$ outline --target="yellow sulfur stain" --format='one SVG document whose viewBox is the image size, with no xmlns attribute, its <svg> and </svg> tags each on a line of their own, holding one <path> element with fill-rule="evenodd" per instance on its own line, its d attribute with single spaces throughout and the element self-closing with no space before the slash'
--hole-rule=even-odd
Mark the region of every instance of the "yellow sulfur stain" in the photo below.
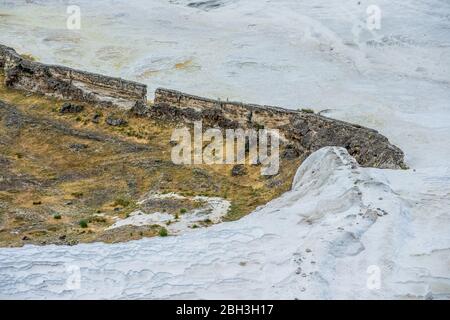
<svg viewBox="0 0 450 320">
<path fill-rule="evenodd" d="M 179 63 L 177 63 L 175 65 L 175 69 L 184 69 L 192 65 L 194 60 L 190 59 Z"/>
</svg>

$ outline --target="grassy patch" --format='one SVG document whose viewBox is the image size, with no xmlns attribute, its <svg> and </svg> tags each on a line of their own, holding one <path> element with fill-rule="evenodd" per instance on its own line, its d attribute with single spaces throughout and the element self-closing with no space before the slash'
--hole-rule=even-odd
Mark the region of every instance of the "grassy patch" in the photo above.
<svg viewBox="0 0 450 320">
<path fill-rule="evenodd" d="M 88 226 L 88 221 L 84 219 L 82 220 L 80 220 L 79 223 L 78 223 L 81 228 L 87 228 Z"/>
<path fill-rule="evenodd" d="M 313 110 L 309 108 L 302 108 L 298 110 L 304 113 L 314 114 L 315 113 L 314 110 Z"/>
<path fill-rule="evenodd" d="M 227 221 L 231 221 L 239 219 L 241 216 L 242 218 L 242 212 L 240 208 L 236 203 L 232 203 L 228 211 L 228 212 L 224 218 Z"/>
<path fill-rule="evenodd" d="M 128 207 L 130 204 L 130 200 L 123 198 L 117 198 L 114 203 L 114 206 Z"/>
<path fill-rule="evenodd" d="M 159 232 L 159 236 L 161 237 L 165 237 L 168 236 L 168 232 L 166 228 L 162 227 Z"/>
<path fill-rule="evenodd" d="M 82 198 L 84 194 L 82 193 L 84 192 L 72 192 L 71 195 L 76 198 Z"/>
</svg>

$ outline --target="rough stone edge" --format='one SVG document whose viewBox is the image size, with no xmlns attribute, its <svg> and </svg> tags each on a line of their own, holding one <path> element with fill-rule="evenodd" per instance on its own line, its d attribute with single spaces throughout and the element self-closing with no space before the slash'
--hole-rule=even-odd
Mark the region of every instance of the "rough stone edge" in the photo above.
<svg viewBox="0 0 450 320">
<path fill-rule="evenodd" d="M 89 83 L 97 86 L 107 88 L 111 90 L 115 89 L 130 92 L 131 95 L 135 95 L 136 99 L 132 99 L 139 105 L 142 104 L 146 104 L 147 98 L 147 85 L 138 82 L 127 80 L 117 77 L 112 77 L 76 69 L 64 66 L 44 63 L 32 61 L 23 57 L 13 48 L 0 44 L 0 68 L 4 70 L 6 75 L 6 71 L 8 60 L 13 61 L 18 64 L 23 62 L 33 67 L 40 68 L 47 70 L 60 70 L 63 72 L 70 74 L 75 74 L 86 78 L 87 79 L 97 79 L 97 82 L 93 82 Z M 127 88 L 127 86 L 138 88 L 141 92 L 141 95 L 134 92 Z M 118 84 L 117 87 L 105 84 L 109 81 Z M 90 100 L 86 100 L 86 102 L 98 103 L 102 104 L 102 101 Z M 63 97 L 66 99 L 71 99 L 71 97 Z M 119 99 L 124 97 L 117 96 Z M 105 104 L 109 103 L 106 99 Z M 41 93 L 45 94 L 47 93 L 41 92 Z M 120 107 L 117 104 L 116 107 Z"/>
<path fill-rule="evenodd" d="M 251 113 L 256 112 L 266 112 L 276 114 L 283 117 L 290 117 L 291 124 L 293 119 L 315 119 L 345 128 L 351 128 L 351 130 L 361 130 L 365 133 L 370 132 L 377 136 L 377 140 L 385 144 L 383 151 L 387 151 L 392 162 L 390 163 L 379 163 L 372 161 L 369 163 L 360 163 L 363 165 L 372 165 L 376 167 L 397 169 L 407 167 L 404 162 L 404 154 L 399 148 L 389 143 L 388 139 L 384 136 L 380 134 L 376 130 L 339 120 L 328 118 L 321 115 L 307 113 L 273 106 L 252 104 L 246 104 L 241 102 L 216 100 L 188 94 L 172 89 L 157 88 L 155 92 L 154 107 L 149 109 L 157 110 L 153 115 L 158 114 L 158 106 L 159 108 L 159 115 L 163 116 L 166 111 L 165 108 L 174 110 L 180 113 L 179 116 L 186 120 L 195 120 L 202 119 L 205 112 L 210 114 L 213 113 L 214 117 L 218 117 L 227 127 L 235 127 L 239 125 L 235 120 L 227 118 L 221 111 L 225 105 L 243 109 Z M 127 83 L 134 86 L 142 86 L 147 94 L 146 85 L 140 83 L 83 71 L 57 65 L 50 65 L 28 60 L 19 55 L 14 49 L 0 44 L 0 68 L 5 68 L 8 59 L 14 59 L 18 61 L 25 61 L 33 65 L 45 68 L 55 68 L 69 72 L 74 72 L 87 77 L 103 78 L 123 84 Z M 191 108 L 182 108 L 172 105 L 160 97 L 168 93 L 179 97 L 193 100 L 202 103 L 211 104 L 218 107 L 213 110 L 208 107 L 202 110 L 188 110 Z M 138 103 L 131 110 L 142 115 L 148 113 L 148 109 L 143 103 Z M 284 126 L 288 132 L 293 130 Z M 144 95 L 144 101 L 146 101 L 146 95 Z"/>
<path fill-rule="evenodd" d="M 322 147 L 331 146 L 345 147 L 351 152 L 353 148 L 341 143 L 328 143 L 324 141 L 320 143 L 310 143 L 308 149 L 302 144 L 302 137 L 297 139 L 302 128 L 297 123 L 303 121 L 314 126 L 320 124 L 315 134 L 319 133 L 324 125 L 332 127 L 340 132 L 347 131 L 344 136 L 348 137 L 346 142 L 360 144 L 367 142 L 373 144 L 363 147 L 367 150 L 371 150 L 360 157 L 353 154 L 362 166 L 392 169 L 406 169 L 407 167 L 404 161 L 404 154 L 402 150 L 389 142 L 387 138 L 376 130 L 359 125 L 326 117 L 321 115 L 267 105 L 247 104 L 241 102 L 217 100 L 188 94 L 171 89 L 157 88 L 155 92 L 154 106 L 150 112 L 151 116 L 164 117 L 168 120 L 181 119 L 188 122 L 211 119 L 207 124 L 212 125 L 218 125 L 225 128 L 235 128 L 243 125 L 227 116 L 226 106 L 232 106 L 250 114 L 256 112 L 267 113 L 266 119 L 271 120 L 272 115 L 283 118 L 284 123 L 276 126 L 289 141 L 297 144 L 298 149 L 308 155 Z M 183 106 L 179 103 L 182 99 L 194 101 L 197 105 L 205 104 L 199 108 L 195 107 Z M 248 125 L 265 125 L 259 121 L 253 122 L 246 117 L 240 120 L 248 121 Z M 167 98 L 167 94 L 177 97 L 178 105 Z"/>
</svg>

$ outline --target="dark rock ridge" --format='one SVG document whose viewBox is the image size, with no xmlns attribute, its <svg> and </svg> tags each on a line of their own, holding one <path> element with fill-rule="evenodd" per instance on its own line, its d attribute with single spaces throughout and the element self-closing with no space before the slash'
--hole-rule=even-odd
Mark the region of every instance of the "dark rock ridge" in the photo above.
<svg viewBox="0 0 450 320">
<path fill-rule="evenodd" d="M 126 125 L 127 123 L 127 121 L 121 118 L 118 118 L 113 116 L 109 116 L 106 120 L 106 122 L 108 125 L 115 126 L 119 126 Z"/>
<path fill-rule="evenodd" d="M 172 120 L 177 119 L 187 122 L 202 120 L 211 126 L 219 126 L 223 128 L 256 128 L 279 129 L 283 136 L 288 142 L 289 156 L 296 154 L 306 157 L 313 152 L 323 147 L 330 146 L 336 146 L 345 147 L 352 156 L 363 166 L 394 169 L 405 168 L 403 152 L 397 147 L 389 143 L 388 139 L 375 130 L 318 115 L 308 112 L 297 111 L 276 107 L 215 100 L 204 98 L 182 93 L 177 91 L 159 88 L 155 93 L 154 105 L 149 111 L 150 116 Z"/>
<path fill-rule="evenodd" d="M 59 112 L 62 113 L 78 113 L 82 111 L 83 111 L 84 107 L 82 105 L 78 105 L 67 102 L 65 102 L 61 107 Z"/>
<path fill-rule="evenodd" d="M 276 107 L 215 100 L 195 96 L 172 90 L 159 88 L 155 93 L 154 105 L 148 109 L 146 102 L 147 87 L 143 84 L 76 70 L 66 67 L 42 64 L 28 60 L 18 55 L 14 49 L 0 45 L 0 68 L 3 68 L 5 75 L 5 84 L 9 87 L 56 97 L 107 106 L 112 106 L 128 110 L 135 114 L 165 120 L 191 122 L 201 120 L 207 125 L 225 128 L 256 128 L 279 129 L 289 150 L 283 152 L 283 157 L 291 158 L 297 155 L 303 158 L 322 147 L 331 146 L 345 147 L 352 156 L 363 166 L 397 169 L 406 167 L 403 152 L 397 147 L 389 143 L 388 139 L 374 130 L 304 111 L 297 111 Z M 109 125 L 123 125 L 114 119 L 106 119 Z M 99 122 L 96 117 L 93 122 Z"/>
<path fill-rule="evenodd" d="M 231 175 L 234 176 L 242 176 L 247 174 L 247 171 L 244 165 L 240 164 L 233 166 L 232 170 L 231 171 Z"/>
<path fill-rule="evenodd" d="M 75 100 L 93 103 L 105 106 L 113 106 L 126 109 L 130 109 L 136 105 L 141 105 L 146 103 L 146 97 L 147 89 L 146 85 L 135 82 L 125 80 L 77 70 L 66 67 L 54 65 L 49 65 L 28 60 L 19 55 L 14 49 L 0 45 L 0 68 L 3 68 L 5 75 L 5 84 L 9 87 L 39 93 L 58 98 Z"/>
</svg>

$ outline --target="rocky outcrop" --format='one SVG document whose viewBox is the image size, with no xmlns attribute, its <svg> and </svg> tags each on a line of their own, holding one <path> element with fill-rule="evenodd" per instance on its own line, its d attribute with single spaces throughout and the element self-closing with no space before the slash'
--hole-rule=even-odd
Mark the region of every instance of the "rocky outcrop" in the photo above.
<svg viewBox="0 0 450 320">
<path fill-rule="evenodd" d="M 130 109 L 136 106 L 145 105 L 147 92 L 146 85 L 135 82 L 125 80 L 77 70 L 66 67 L 53 65 L 49 65 L 28 60 L 20 56 L 14 49 L 0 45 L 0 68 L 3 68 L 5 75 L 5 84 L 9 87 L 39 93 L 58 98 L 74 100 L 93 103 L 105 106 L 113 106 L 125 109 Z"/>
<path fill-rule="evenodd" d="M 78 113 L 82 111 L 83 111 L 84 107 L 81 105 L 74 104 L 67 102 L 65 102 L 61 107 L 59 111 L 61 113 Z"/>
<path fill-rule="evenodd" d="M 256 128 L 279 129 L 286 139 L 295 146 L 295 151 L 305 157 L 317 150 L 327 146 L 335 146 L 344 147 L 361 165 L 382 168 L 404 168 L 404 154 L 399 148 L 389 143 L 388 139 L 374 130 L 364 127 L 306 112 L 290 110 L 271 106 L 264 106 L 209 99 L 186 94 L 177 91 L 159 88 L 155 93 L 154 107 L 150 109 L 151 116 L 160 118 L 173 119 L 179 119 L 189 122 L 202 120 L 211 126 L 218 125 L 223 128 Z"/>
<path fill-rule="evenodd" d="M 154 106 L 149 109 L 146 104 L 146 86 L 143 84 L 76 70 L 61 66 L 48 65 L 31 61 L 22 57 L 13 49 L 0 45 L 0 68 L 4 69 L 6 85 L 13 88 L 40 93 L 58 98 L 75 100 L 126 109 L 138 115 L 146 114 L 157 119 L 176 120 L 189 122 L 201 120 L 208 125 L 224 128 L 259 128 L 278 129 L 290 146 L 289 154 L 284 154 L 291 157 L 296 154 L 304 158 L 322 147 L 331 146 L 344 147 L 361 165 L 382 168 L 405 168 L 404 155 L 400 149 L 389 143 L 388 139 L 375 130 L 328 118 L 312 113 L 285 109 L 277 107 L 216 100 L 204 98 L 166 89 L 157 89 L 155 93 Z"/>
</svg>

